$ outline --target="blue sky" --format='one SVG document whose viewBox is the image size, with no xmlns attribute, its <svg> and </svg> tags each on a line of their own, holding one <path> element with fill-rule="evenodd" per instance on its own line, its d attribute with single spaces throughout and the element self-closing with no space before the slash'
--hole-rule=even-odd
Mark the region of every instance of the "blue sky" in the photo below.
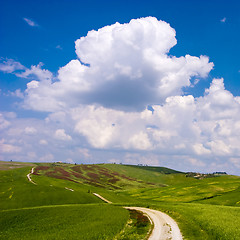
<svg viewBox="0 0 240 240">
<path fill-rule="evenodd" d="M 212 171 L 222 170 L 240 175 L 240 150 L 235 139 L 238 132 L 238 96 L 240 95 L 240 68 L 238 57 L 240 53 L 240 5 L 238 1 L 0 1 L 0 66 L 1 136 L 2 160 L 55 161 L 60 158 L 69 162 L 112 162 L 145 163 L 150 165 L 163 165 L 186 171 Z M 159 32 L 159 37 L 153 47 L 148 37 L 138 46 L 142 39 L 135 36 L 138 41 L 132 41 L 132 49 L 122 45 L 121 51 L 116 50 L 119 44 L 138 32 L 134 29 L 138 22 L 147 28 L 147 34 L 154 37 L 154 31 Z M 126 27 L 128 29 L 113 40 L 115 48 L 105 44 L 113 30 L 107 30 L 106 26 L 114 25 L 116 22 L 128 24 L 132 20 L 151 16 L 157 20 L 149 19 L 137 22 Z M 90 38 L 89 31 L 103 28 L 102 32 L 94 32 L 94 36 L 105 40 L 100 43 Z M 144 110 L 149 105 L 153 106 L 154 117 L 148 117 L 148 111 Z M 167 50 L 158 50 L 166 34 Z M 89 61 L 90 67 L 83 68 L 77 59 Z M 168 118 L 168 114 L 175 114 L 171 124 L 168 124 L 162 118 Z M 154 29 L 155 23 L 160 20 L 170 24 L 171 28 L 164 24 Z M 181 112 L 183 103 L 190 108 Z M 75 40 L 86 37 L 75 46 Z M 187 60 L 186 55 L 195 56 L 198 58 L 194 60 L 192 57 Z M 116 29 L 123 29 L 125 25 L 116 26 Z M 138 57 L 145 55 L 144 59 L 140 61 Z M 166 81 L 173 81 L 173 83 L 165 85 Z M 142 49 L 136 52 L 134 46 Z M 176 71 L 176 64 L 182 66 Z M 146 53 L 151 47 L 153 52 Z M 208 60 L 199 56 L 208 56 Z M 169 66 L 166 57 L 171 61 Z M 50 137 L 46 133 L 52 131 Z M 226 149 L 222 152 L 217 148 Z M 142 33 L 143 29 L 139 30 L 138 34 Z M 52 149 L 47 147 L 51 143 Z M 164 80 L 165 75 L 170 77 Z M 192 121 L 187 125 L 189 118 Z M 172 35 L 175 30 L 176 37 Z M 221 106 L 216 103 L 223 102 Z M 180 127 L 175 129 L 177 123 Z"/>
</svg>

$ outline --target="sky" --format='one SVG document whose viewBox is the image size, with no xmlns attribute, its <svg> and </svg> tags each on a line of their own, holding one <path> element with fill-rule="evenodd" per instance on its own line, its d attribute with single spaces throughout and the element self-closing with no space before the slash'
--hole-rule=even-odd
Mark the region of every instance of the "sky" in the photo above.
<svg viewBox="0 0 240 240">
<path fill-rule="evenodd" d="M 141 164 L 167 167 L 182 171 L 192 171 L 205 172 L 225 171 L 231 174 L 240 175 L 240 66 L 239 62 L 240 46 L 240 3 L 236 1 L 179 1 L 175 0 L 165 1 L 158 0 L 140 1 L 78 1 L 74 0 L 44 1 L 26 1 L 0 0 L 0 160 L 10 160 L 30 162 L 48 162 L 61 161 L 71 163 L 108 163 Z"/>
</svg>

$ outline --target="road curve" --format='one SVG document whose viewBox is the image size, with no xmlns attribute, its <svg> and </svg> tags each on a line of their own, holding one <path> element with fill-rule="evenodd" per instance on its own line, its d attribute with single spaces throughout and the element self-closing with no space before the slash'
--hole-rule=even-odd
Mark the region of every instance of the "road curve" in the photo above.
<svg viewBox="0 0 240 240">
<path fill-rule="evenodd" d="M 123 207 L 126 209 L 134 210 L 142 212 L 148 217 L 150 221 L 154 226 L 150 236 L 149 236 L 148 240 L 182 240 L 183 238 L 181 234 L 180 230 L 177 224 L 171 217 L 164 213 L 159 211 L 147 208 L 137 207 Z M 95 196 L 101 199 L 105 202 L 110 203 L 112 203 L 100 195 L 96 193 L 93 193 Z"/>
<path fill-rule="evenodd" d="M 183 239 L 179 228 L 177 224 L 171 217 L 164 213 L 156 210 L 146 208 L 138 207 L 124 207 L 127 209 L 134 210 L 142 212 L 150 218 L 154 225 L 154 227 L 151 234 L 148 239 L 149 240 L 181 240 Z"/>
<path fill-rule="evenodd" d="M 32 171 L 28 174 L 27 175 L 28 180 L 32 183 L 36 185 L 37 185 L 33 180 L 32 182 L 31 175 L 32 174 L 34 173 L 34 167 L 30 170 Z"/>
</svg>

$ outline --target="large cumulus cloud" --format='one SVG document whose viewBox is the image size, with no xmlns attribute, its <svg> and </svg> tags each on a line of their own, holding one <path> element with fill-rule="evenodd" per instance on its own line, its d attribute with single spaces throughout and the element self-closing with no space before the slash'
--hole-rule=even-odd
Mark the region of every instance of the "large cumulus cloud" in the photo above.
<svg viewBox="0 0 240 240">
<path fill-rule="evenodd" d="M 209 89 L 206 89 L 204 97 L 195 98 L 191 95 L 185 96 L 172 96 L 167 98 L 164 104 L 160 105 L 152 105 L 153 111 L 146 109 L 141 112 L 125 112 L 92 105 L 86 107 L 82 106 L 71 111 L 72 117 L 76 123 L 75 127 L 75 131 L 86 137 L 91 145 L 97 148 L 116 149 L 124 149 L 149 150 L 163 154 L 175 154 L 203 156 L 209 156 L 213 157 L 220 156 L 230 157 L 239 156 L 240 152 L 240 142 L 238 137 L 240 133 L 240 101 L 239 97 L 235 97 L 228 91 L 224 88 L 223 79 L 214 79 Z"/>
<path fill-rule="evenodd" d="M 42 79 L 37 83 L 35 82 L 29 83 L 26 93 L 25 106 L 32 109 L 43 111 L 55 111 L 67 107 L 75 107 L 80 104 L 97 104 L 107 108 L 129 111 L 140 111 L 150 104 L 156 104 L 163 103 L 167 97 L 181 93 L 183 87 L 190 86 L 192 77 L 206 77 L 213 65 L 206 56 L 195 57 L 188 55 L 179 58 L 167 55 L 169 51 L 177 42 L 175 36 L 175 30 L 167 23 L 152 17 L 131 20 L 129 24 L 122 24 L 118 23 L 108 26 L 102 28 L 97 31 L 92 31 L 88 32 L 87 36 L 79 38 L 76 42 L 76 51 L 78 59 L 70 61 L 67 65 L 61 68 L 58 73 L 58 80 L 53 82 L 48 79 Z"/>
</svg>

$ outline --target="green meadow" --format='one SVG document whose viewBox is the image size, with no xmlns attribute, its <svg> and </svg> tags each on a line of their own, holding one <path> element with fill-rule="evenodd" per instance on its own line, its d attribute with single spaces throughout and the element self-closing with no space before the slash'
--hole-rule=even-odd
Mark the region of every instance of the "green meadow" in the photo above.
<svg viewBox="0 0 240 240">
<path fill-rule="evenodd" d="M 0 239 L 120 239 L 145 239 L 151 225 L 142 216 L 138 216 L 121 207 L 124 206 L 142 206 L 160 210 L 167 213 L 177 221 L 185 239 L 193 240 L 220 239 L 228 240 L 235 239 L 240 239 L 240 231 L 238 226 L 240 221 L 240 177 L 227 175 L 221 176 L 211 176 L 198 179 L 189 176 L 185 173 L 166 168 L 157 167 L 122 165 L 115 164 L 77 165 L 58 163 L 18 163 L 0 162 Z M 108 205 L 92 194 L 97 193 L 114 203 Z M 34 166 L 34 172 L 30 177 L 36 184 L 29 182 L 27 176 L 31 170 Z"/>
</svg>

